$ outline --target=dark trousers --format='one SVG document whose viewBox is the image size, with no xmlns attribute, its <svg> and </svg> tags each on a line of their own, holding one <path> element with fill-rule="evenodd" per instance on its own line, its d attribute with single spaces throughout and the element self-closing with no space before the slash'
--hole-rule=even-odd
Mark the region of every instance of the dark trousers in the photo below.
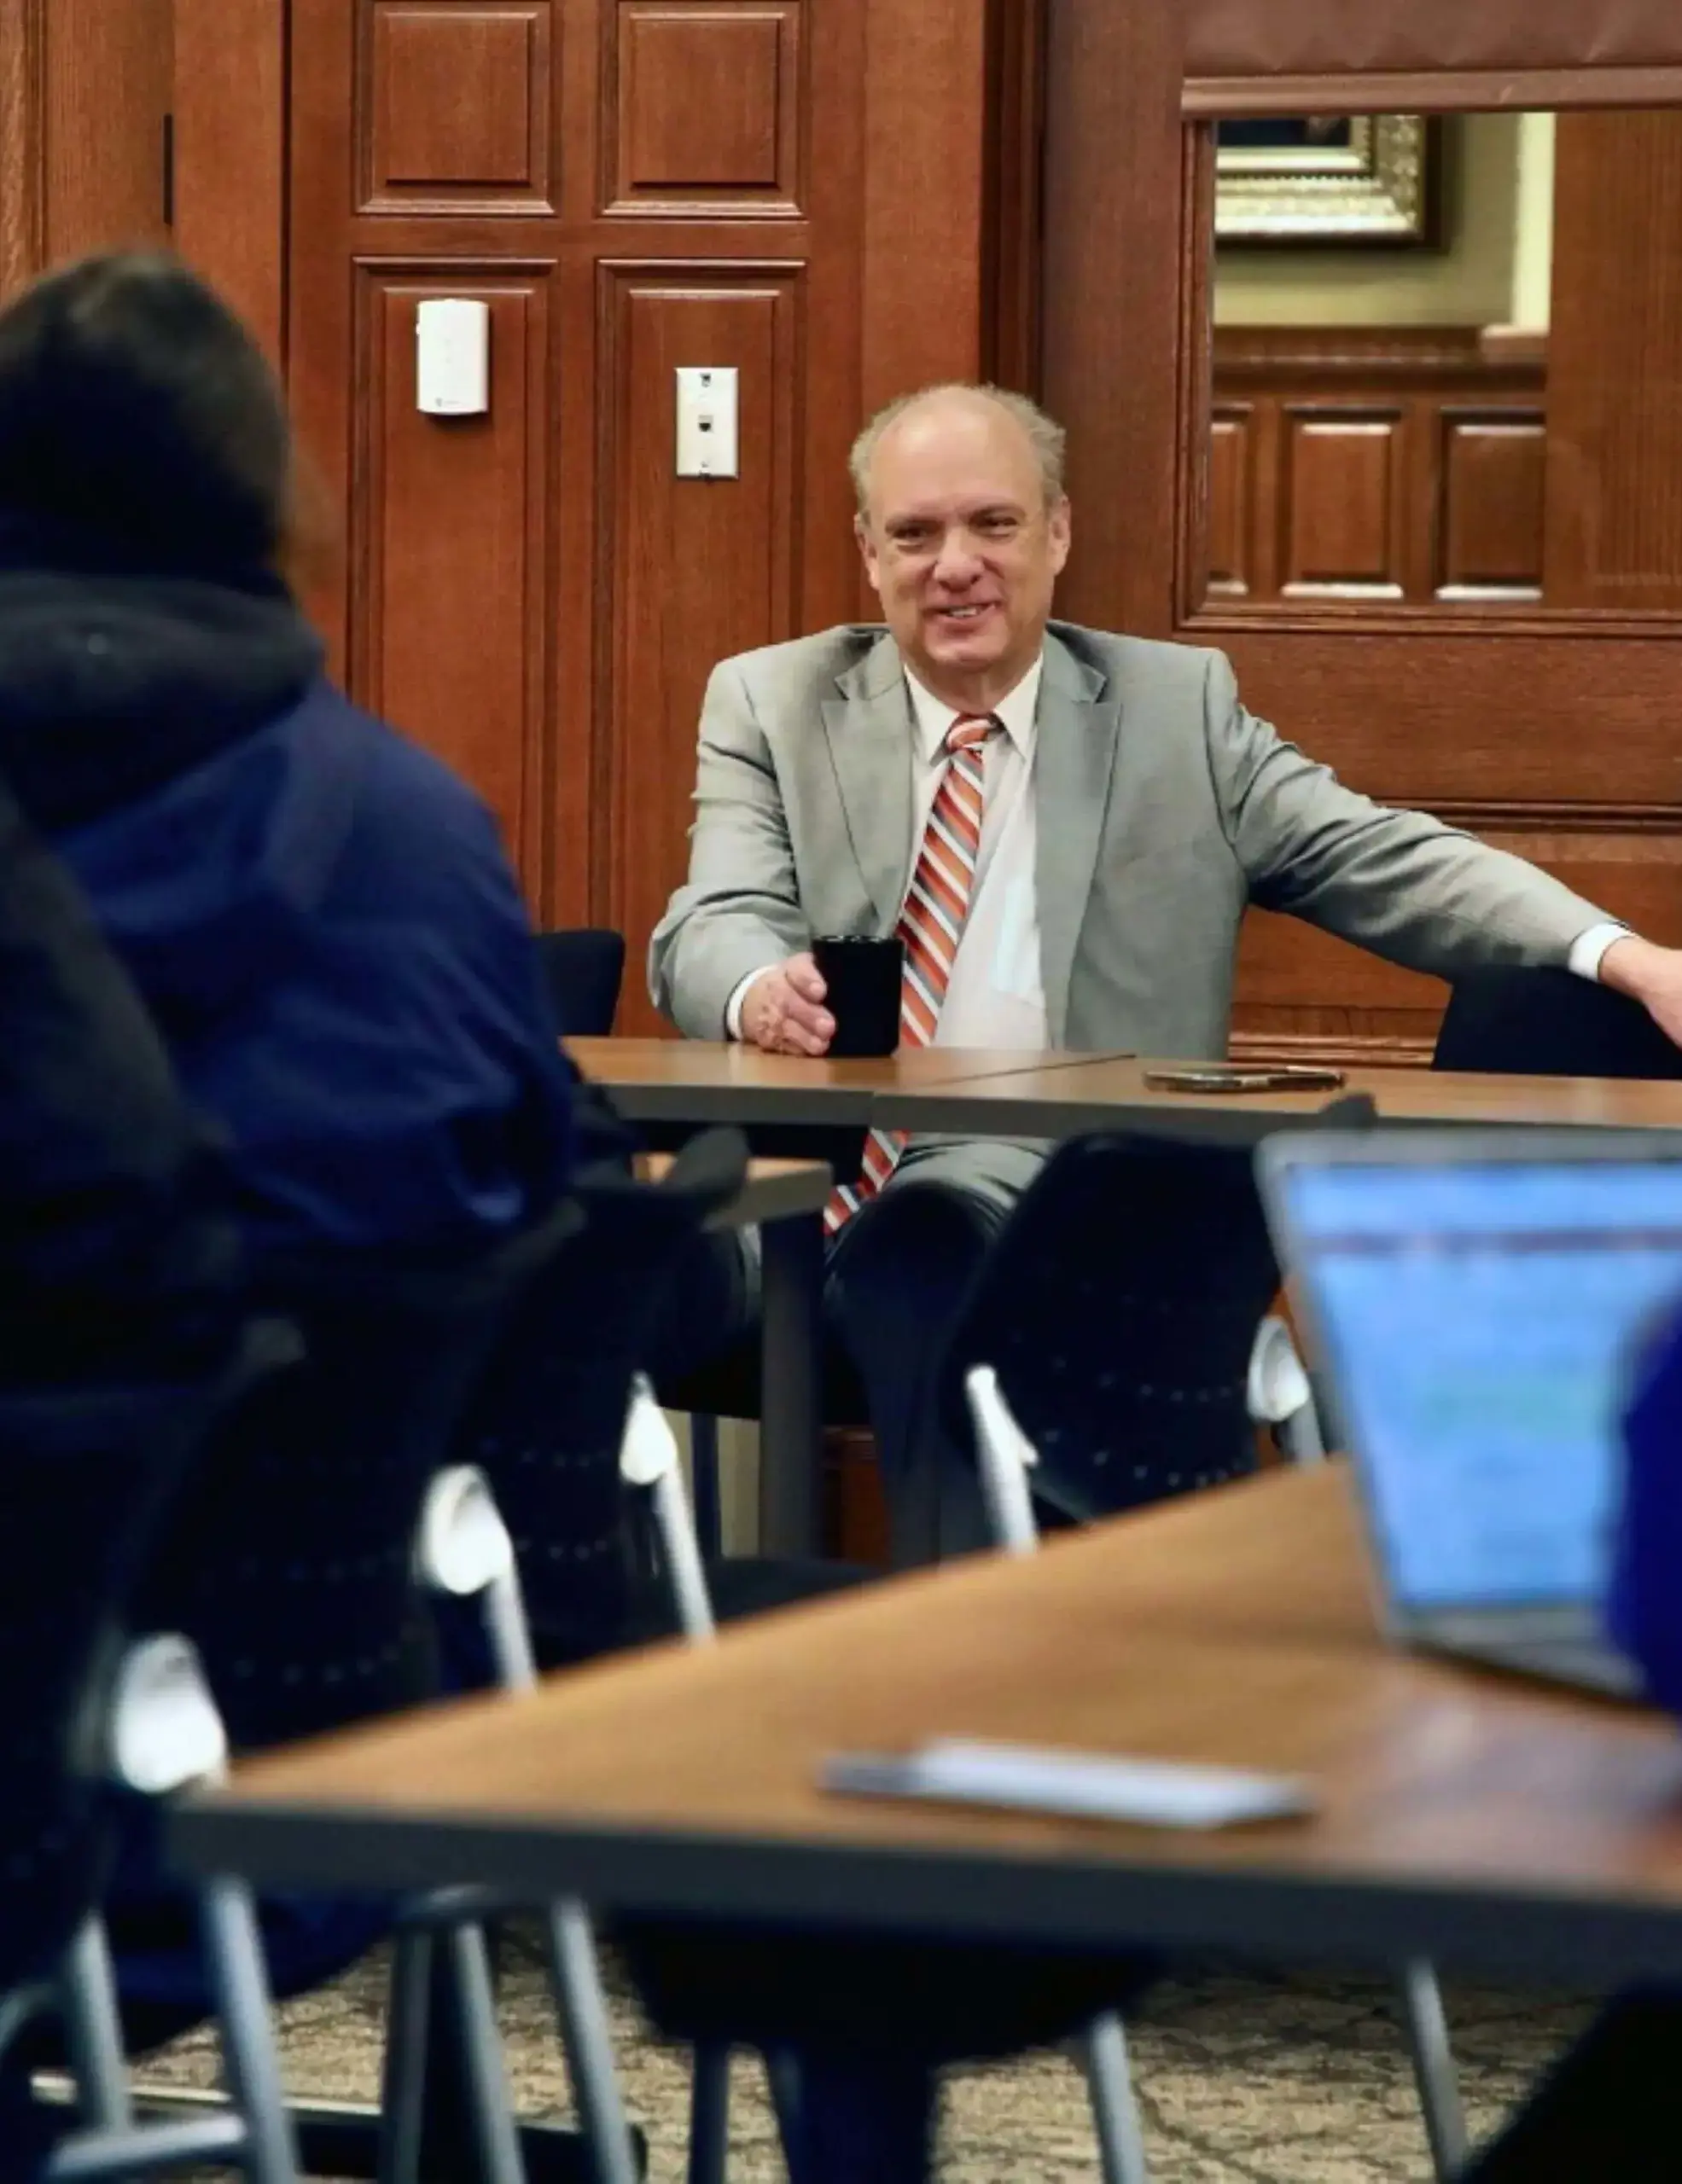
<svg viewBox="0 0 1682 2184">
<path fill-rule="evenodd" d="M 1682 1995 L 1654 1993 L 1624 1995 L 1608 2006 L 1496 2138 L 1470 2164 L 1463 2184 L 1673 2184 L 1682 2175 Z"/>
<path fill-rule="evenodd" d="M 888 1507 L 894 1562 L 901 1569 L 981 1550 L 991 1545 L 980 1476 L 961 1421 L 950 1415 L 945 1366 L 947 1340 L 1005 1212 L 994 1200 L 939 1181 L 898 1182 L 849 1221 L 831 1252 L 826 1289 L 826 1313 L 864 1383 Z"/>
<path fill-rule="evenodd" d="M 1155 1960 L 1051 1953 L 933 1936 L 903 1941 L 815 1929 L 631 1921 L 618 1931 L 650 2017 L 666 2033 L 686 2040 L 726 2041 L 792 2061 L 798 2096 L 788 2151 L 794 2184 L 921 2184 L 929 2173 L 939 2071 L 954 2063 L 1004 2056 L 1072 2036 L 1102 2012 L 1125 2005 L 1155 1977 Z"/>
<path fill-rule="evenodd" d="M 989 1543 L 980 1482 L 971 1454 L 943 1412 L 938 1373 L 948 1335 L 1006 1211 L 994 1200 L 940 1180 L 896 1182 L 850 1221 L 829 1249 L 824 1292 L 824 1339 L 844 1349 L 862 1383 L 879 1449 L 896 1566 L 907 1567 L 982 1548 Z M 754 1385 L 759 1306 L 758 1266 L 754 1240 L 724 1234 L 696 1238 L 666 1288 L 652 1331 L 648 1362 L 657 1386 L 679 1395 L 688 1376 L 727 1356 L 748 1392 Z"/>
</svg>

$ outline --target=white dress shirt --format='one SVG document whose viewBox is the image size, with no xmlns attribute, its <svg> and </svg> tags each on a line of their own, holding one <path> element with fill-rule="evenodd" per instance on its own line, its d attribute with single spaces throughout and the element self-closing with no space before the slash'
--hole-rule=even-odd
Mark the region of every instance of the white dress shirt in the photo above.
<svg viewBox="0 0 1682 2184">
<path fill-rule="evenodd" d="M 1043 653 L 1012 691 L 992 709 L 1002 729 L 986 746 L 983 828 L 969 906 L 936 1029 L 935 1045 L 1039 1051 L 1050 1047 L 1045 1002 L 1035 880 L 1038 826 L 1032 777 Z M 944 767 L 946 736 L 961 714 L 925 688 L 906 669 L 914 734 L 911 856 L 919 851 Z M 1606 950 L 1631 928 L 1607 921 L 1579 934 L 1569 951 L 1568 967 L 1575 974 L 1597 982 Z M 744 996 L 766 966 L 743 979 L 730 996 L 726 1011 L 726 1033 L 739 1041 Z"/>
<path fill-rule="evenodd" d="M 1568 967 L 1576 975 L 1598 982 L 1602 961 L 1606 952 L 1615 942 L 1629 935 L 1631 928 L 1619 923 L 1606 921 L 1588 928 L 1574 941 L 1568 956 Z"/>
</svg>

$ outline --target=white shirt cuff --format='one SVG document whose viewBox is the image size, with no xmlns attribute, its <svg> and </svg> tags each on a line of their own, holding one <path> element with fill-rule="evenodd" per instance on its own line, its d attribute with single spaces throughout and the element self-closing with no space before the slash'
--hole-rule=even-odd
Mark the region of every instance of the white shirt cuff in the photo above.
<svg viewBox="0 0 1682 2184">
<path fill-rule="evenodd" d="M 1629 935 L 1631 929 L 1621 924 L 1607 921 L 1592 926 L 1579 936 L 1572 944 L 1568 956 L 1568 967 L 1574 974 L 1592 981 L 1598 981 L 1602 960 L 1608 950 L 1616 941 Z"/>
<path fill-rule="evenodd" d="M 744 1001 L 749 989 L 771 965 L 765 965 L 750 973 L 740 981 L 729 997 L 725 1012 L 725 1031 L 729 1040 L 739 1042 L 742 1039 L 742 1018 Z"/>
</svg>

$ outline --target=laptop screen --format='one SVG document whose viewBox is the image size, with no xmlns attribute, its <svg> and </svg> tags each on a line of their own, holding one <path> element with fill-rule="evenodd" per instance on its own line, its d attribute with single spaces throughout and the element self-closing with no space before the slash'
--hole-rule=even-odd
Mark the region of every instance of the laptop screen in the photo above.
<svg viewBox="0 0 1682 2184">
<path fill-rule="evenodd" d="M 1667 1306 L 1682 1305 L 1682 1162 L 1445 1161 L 1440 1164 L 1291 1161 L 1281 1176 L 1296 1267 L 1327 1351 L 1323 1362 L 1364 1479 L 1388 1593 L 1403 1612 L 1598 1601 L 1603 1589 L 1620 1455 L 1619 1422 L 1633 1353 Z"/>
</svg>

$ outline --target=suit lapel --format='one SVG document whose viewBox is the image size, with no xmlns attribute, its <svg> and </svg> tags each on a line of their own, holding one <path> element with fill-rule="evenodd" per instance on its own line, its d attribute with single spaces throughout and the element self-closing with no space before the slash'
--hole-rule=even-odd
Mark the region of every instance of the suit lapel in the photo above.
<svg viewBox="0 0 1682 2184">
<path fill-rule="evenodd" d="M 910 701 L 900 657 L 891 637 L 884 635 L 857 666 L 838 679 L 839 696 L 823 702 L 824 723 L 851 847 L 884 935 L 892 932 L 897 922 L 909 876 L 911 851 L 912 730 Z"/>
<path fill-rule="evenodd" d="M 1064 1042 L 1074 956 L 1097 868 L 1119 734 L 1120 707 L 1103 675 L 1078 660 L 1055 635 L 1048 634 L 1036 729 L 1034 778 L 1037 839 L 1035 883 L 1048 1031 L 1054 1046 Z"/>
</svg>

